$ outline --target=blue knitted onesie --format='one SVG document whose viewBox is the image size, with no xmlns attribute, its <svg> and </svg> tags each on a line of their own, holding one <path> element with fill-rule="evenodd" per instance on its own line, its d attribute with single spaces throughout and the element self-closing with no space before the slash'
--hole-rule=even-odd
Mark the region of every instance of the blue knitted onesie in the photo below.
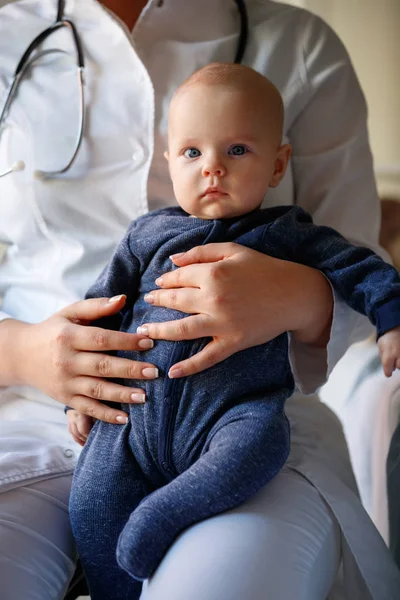
<svg viewBox="0 0 400 600">
<path fill-rule="evenodd" d="M 170 379 L 166 375 L 173 364 L 198 352 L 209 342 L 209 338 L 179 342 L 157 341 L 153 349 L 146 352 L 118 352 L 118 356 L 151 362 L 159 368 L 160 378 L 146 381 L 125 380 L 124 385 L 145 388 L 147 402 L 143 405 L 123 405 L 131 417 L 125 426 L 96 422 L 81 455 L 75 474 L 70 507 L 72 525 L 93 600 L 133 600 L 140 597 L 141 580 L 150 577 L 179 533 L 193 524 L 235 507 L 251 497 L 280 471 L 289 454 L 289 426 L 284 411 L 285 400 L 294 392 L 294 382 L 288 358 L 288 340 L 286 332 L 267 343 L 241 351 L 201 373 L 186 378 Z M 182 318 L 183 313 L 150 305 L 144 301 L 144 295 L 154 289 L 155 279 L 171 269 L 170 255 L 207 243 L 233 241 L 277 258 L 305 264 L 323 271 L 350 306 L 368 316 L 378 329 L 378 335 L 400 324 L 400 282 L 397 272 L 368 249 L 353 246 L 331 228 L 314 226 L 310 216 L 298 207 L 280 207 L 254 211 L 244 216 L 225 220 L 204 220 L 191 217 L 178 207 L 153 212 L 133 222 L 111 261 L 88 293 L 88 297 L 127 295 L 126 305 L 120 314 L 98 322 L 98 326 L 135 333 L 141 324 Z"/>
</svg>

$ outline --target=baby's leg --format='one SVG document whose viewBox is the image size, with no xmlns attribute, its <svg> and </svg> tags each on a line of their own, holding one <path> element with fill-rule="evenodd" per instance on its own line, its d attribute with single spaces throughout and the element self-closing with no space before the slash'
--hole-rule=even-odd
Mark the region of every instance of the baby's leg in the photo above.
<svg viewBox="0 0 400 600">
<path fill-rule="evenodd" d="M 141 593 L 141 583 L 135 581 L 118 566 L 116 559 L 117 540 L 131 513 L 146 494 L 143 476 L 131 452 L 128 444 L 129 426 L 111 425 L 97 421 L 82 453 L 74 477 L 70 500 L 70 516 L 79 554 L 89 586 L 91 600 L 137 600 Z"/>
<path fill-rule="evenodd" d="M 271 413 L 261 409 L 244 411 L 237 417 L 232 410 L 230 419 L 225 415 L 220 427 L 216 426 L 216 430 L 200 458 L 190 468 L 168 484 L 145 498 L 132 514 L 119 539 L 117 553 L 118 564 L 135 578 L 142 580 L 150 577 L 177 536 L 190 525 L 235 507 L 252 496 L 279 472 L 287 458 L 289 450 L 289 432 L 286 417 L 282 414 L 275 414 L 271 419 Z"/>
</svg>

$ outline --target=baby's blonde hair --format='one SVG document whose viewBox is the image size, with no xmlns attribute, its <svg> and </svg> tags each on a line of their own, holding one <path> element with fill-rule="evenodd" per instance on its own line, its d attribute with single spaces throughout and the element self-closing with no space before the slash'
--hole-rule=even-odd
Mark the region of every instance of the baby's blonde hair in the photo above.
<svg viewBox="0 0 400 600">
<path fill-rule="evenodd" d="M 280 93 L 274 84 L 268 79 L 253 69 L 244 65 L 229 63 L 214 62 L 196 71 L 185 80 L 176 90 L 171 100 L 170 108 L 173 107 L 175 100 L 183 93 L 195 85 L 228 87 L 245 95 L 252 101 L 257 108 L 264 112 L 268 111 L 269 120 L 274 126 L 277 136 L 281 140 L 283 127 L 284 113 L 284 106 Z"/>
</svg>

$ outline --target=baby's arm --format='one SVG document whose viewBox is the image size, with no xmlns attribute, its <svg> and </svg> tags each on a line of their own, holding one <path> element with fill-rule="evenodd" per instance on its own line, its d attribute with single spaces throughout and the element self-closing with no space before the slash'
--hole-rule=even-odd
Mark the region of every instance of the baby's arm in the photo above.
<svg viewBox="0 0 400 600">
<path fill-rule="evenodd" d="M 368 248 L 353 245 L 332 228 L 314 225 L 310 215 L 298 207 L 294 207 L 277 218 L 268 229 L 265 238 L 266 242 L 282 248 L 283 243 L 287 258 L 320 270 L 324 273 L 337 291 L 353 309 L 367 316 L 376 328 L 379 349 L 385 374 L 389 377 L 395 369 L 400 367 L 400 277 L 396 269 L 384 261 Z"/>
</svg>

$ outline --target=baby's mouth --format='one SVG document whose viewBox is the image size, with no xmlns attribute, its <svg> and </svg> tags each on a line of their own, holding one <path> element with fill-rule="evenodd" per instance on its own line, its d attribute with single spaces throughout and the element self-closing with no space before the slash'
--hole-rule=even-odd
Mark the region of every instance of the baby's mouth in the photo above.
<svg viewBox="0 0 400 600">
<path fill-rule="evenodd" d="M 208 187 L 205 191 L 202 197 L 220 197 L 228 195 L 223 189 L 217 186 L 212 186 L 214 187 Z"/>
</svg>

